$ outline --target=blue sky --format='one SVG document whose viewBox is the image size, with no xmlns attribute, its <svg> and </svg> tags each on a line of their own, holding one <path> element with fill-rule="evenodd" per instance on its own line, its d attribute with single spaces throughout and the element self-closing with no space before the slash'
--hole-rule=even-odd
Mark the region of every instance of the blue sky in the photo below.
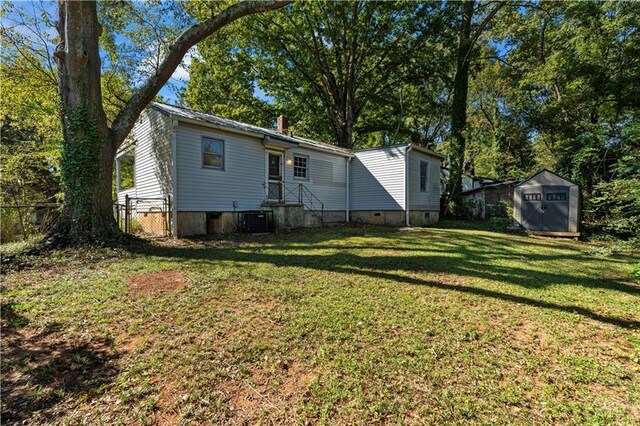
<svg viewBox="0 0 640 426">
<path fill-rule="evenodd" d="M 36 18 L 39 26 L 38 30 L 48 41 L 46 47 L 51 55 L 55 47 L 54 39 L 57 37 L 57 32 L 53 25 L 47 26 L 41 18 L 43 12 L 49 15 L 49 20 L 53 23 L 57 17 L 57 2 L 53 1 L 40 1 L 36 2 L 26 1 L 15 1 L 11 3 L 4 3 L 3 6 L 13 5 L 32 17 Z M 185 57 L 182 63 L 174 73 L 168 83 L 160 90 L 159 94 L 169 103 L 178 103 L 178 95 L 187 85 L 190 79 L 188 69 L 192 58 L 196 50 L 192 49 Z M 17 13 L 13 12 L 1 15 L 0 20 L 4 27 L 12 28 L 21 35 L 32 42 L 38 44 L 38 49 L 43 49 L 44 47 L 34 32 L 30 31 L 29 27 L 33 25 L 20 25 L 21 19 Z M 268 100 L 269 99 L 261 89 L 257 88 L 257 95 L 262 99 Z M 126 40 L 121 37 L 117 37 L 115 42 L 126 44 Z M 104 58 L 103 63 L 105 69 L 109 67 L 108 59 Z"/>
</svg>

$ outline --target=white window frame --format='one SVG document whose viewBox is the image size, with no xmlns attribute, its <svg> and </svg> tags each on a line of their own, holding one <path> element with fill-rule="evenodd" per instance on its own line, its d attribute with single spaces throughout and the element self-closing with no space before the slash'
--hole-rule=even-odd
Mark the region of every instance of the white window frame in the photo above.
<svg viewBox="0 0 640 426">
<path fill-rule="evenodd" d="M 419 167 L 419 184 L 420 192 L 424 193 L 428 193 L 429 169 L 429 162 L 424 160 L 420 160 Z M 423 163 L 425 166 L 425 174 L 423 178 L 422 174 L 422 167 Z M 423 185 L 424 183 L 424 187 L 423 189 Z"/>
<path fill-rule="evenodd" d="M 215 170 L 220 170 L 225 171 L 225 156 L 226 158 L 225 142 L 223 139 L 206 136 L 202 136 L 201 141 L 201 152 L 202 160 L 201 164 L 203 168 Z M 205 141 L 210 141 L 219 142 L 221 146 L 222 150 L 221 155 L 216 154 L 208 152 L 205 152 Z M 208 155 L 221 156 L 221 166 L 206 165 L 205 160 L 205 156 Z"/>
<path fill-rule="evenodd" d="M 293 169 L 292 173 L 293 179 L 300 180 L 309 181 L 310 179 L 310 159 L 308 155 L 300 154 L 293 153 Z M 295 175 L 296 165 L 296 157 L 306 159 L 306 164 L 305 171 L 306 177 L 300 177 Z"/>
</svg>

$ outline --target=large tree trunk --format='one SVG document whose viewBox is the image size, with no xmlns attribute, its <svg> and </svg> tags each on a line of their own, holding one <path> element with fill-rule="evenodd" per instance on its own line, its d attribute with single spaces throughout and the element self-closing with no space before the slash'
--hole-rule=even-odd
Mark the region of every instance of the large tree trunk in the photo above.
<svg viewBox="0 0 640 426">
<path fill-rule="evenodd" d="M 168 53 L 152 76 L 142 85 L 119 112 L 111 126 L 107 124 L 102 102 L 101 83 L 101 63 L 99 55 L 99 38 L 102 30 L 98 20 L 96 2 L 59 0 L 59 20 L 57 25 L 60 39 L 55 55 L 59 78 L 60 108 L 64 140 L 61 167 L 62 188 L 65 196 L 63 212 L 54 229 L 49 242 L 55 244 L 76 244 L 111 241 L 121 235 L 114 218 L 111 195 L 114 158 L 117 150 L 131 130 L 140 114 L 176 70 L 187 51 L 197 43 L 237 19 L 252 14 L 280 8 L 288 4 L 289 0 L 243 1 L 230 6 L 218 14 L 187 29 L 169 46 Z"/>
<path fill-rule="evenodd" d="M 459 44 L 457 50 L 457 59 L 451 115 L 450 158 L 450 173 L 448 185 L 448 202 L 446 208 L 446 213 L 456 213 L 460 211 L 461 203 L 462 180 L 466 143 L 464 132 L 466 127 L 467 113 L 466 114 L 469 78 L 470 60 L 470 52 L 473 43 L 472 36 L 472 21 L 474 10 L 474 0 L 468 0 L 463 3 L 462 20 L 459 32 Z"/>
<path fill-rule="evenodd" d="M 101 63 L 99 55 L 99 37 L 102 31 L 97 16 L 96 3 L 87 1 L 64 1 L 59 4 L 58 32 L 61 40 L 56 53 L 61 101 L 60 107 L 64 138 L 61 168 L 62 185 L 65 196 L 64 210 L 56 230 L 57 234 L 70 241 L 79 243 L 110 239 L 119 234 L 114 218 L 111 196 L 112 175 L 116 144 L 110 134 L 102 104 L 101 83 Z"/>
</svg>

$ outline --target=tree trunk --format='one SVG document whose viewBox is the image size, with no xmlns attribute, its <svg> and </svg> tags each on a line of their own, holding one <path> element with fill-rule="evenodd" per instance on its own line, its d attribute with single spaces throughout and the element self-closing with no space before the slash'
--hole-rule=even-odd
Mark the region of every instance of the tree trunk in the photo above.
<svg viewBox="0 0 640 426">
<path fill-rule="evenodd" d="M 60 0 L 58 6 L 59 18 L 57 26 L 61 38 L 55 54 L 59 77 L 60 109 L 64 140 L 61 161 L 61 174 L 62 188 L 65 195 L 63 212 L 51 234 L 49 244 L 76 244 L 111 241 L 121 236 L 113 214 L 112 198 L 112 177 L 115 153 L 131 130 L 140 114 L 174 72 L 189 49 L 197 43 L 230 23 L 247 15 L 282 8 L 291 0 L 267 0 L 245 1 L 233 4 L 218 14 L 185 30 L 169 47 L 167 55 L 159 65 L 157 71 L 136 92 L 119 112 L 112 124 L 108 127 L 102 103 L 101 82 L 101 63 L 99 55 L 99 39 L 102 29 L 98 21 L 96 2 Z"/>
<path fill-rule="evenodd" d="M 472 21 L 475 5 L 473 0 L 468 0 L 463 3 L 462 20 L 459 33 L 459 43 L 457 53 L 457 59 L 451 115 L 450 160 L 450 173 L 448 185 L 448 204 L 445 208 L 447 213 L 456 213 L 460 211 L 461 203 L 462 179 L 466 144 L 465 131 L 467 116 L 466 112 L 468 91 L 470 62 L 470 51 L 472 47 Z"/>
<path fill-rule="evenodd" d="M 102 30 L 97 17 L 96 3 L 87 1 L 64 1 L 59 4 L 58 31 L 60 35 L 60 42 L 55 55 L 58 68 L 61 116 L 64 138 L 61 166 L 62 185 L 65 196 L 64 210 L 55 230 L 57 237 L 75 243 L 84 243 L 111 239 L 119 233 L 113 214 L 111 195 L 112 174 L 116 145 L 109 130 L 102 104 L 101 83 L 101 63 L 99 55 L 99 37 Z"/>
<path fill-rule="evenodd" d="M 347 123 L 341 127 L 341 133 L 339 136 L 339 146 L 344 148 L 351 149 L 353 145 L 353 123 Z"/>
</svg>

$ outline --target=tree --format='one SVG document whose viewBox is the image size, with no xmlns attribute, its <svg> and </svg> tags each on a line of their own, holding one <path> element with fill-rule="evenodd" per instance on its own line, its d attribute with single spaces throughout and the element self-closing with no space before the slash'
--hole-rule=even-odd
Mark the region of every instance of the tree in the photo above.
<svg viewBox="0 0 640 426">
<path fill-rule="evenodd" d="M 390 102 L 397 103 L 398 94 L 420 84 L 425 78 L 424 71 L 442 68 L 445 58 L 439 46 L 447 42 L 435 40 L 445 33 L 447 9 L 436 3 L 341 1 L 296 2 L 287 14 L 255 16 L 234 27 L 233 42 L 227 43 L 229 53 L 224 56 L 236 58 L 225 75 L 239 75 L 243 85 L 242 94 L 252 98 L 256 84 L 274 99 L 274 109 L 288 114 L 295 130 L 312 137 L 331 140 L 344 147 L 351 148 L 359 134 L 365 140 L 370 133 L 381 131 L 391 135 L 397 133 L 399 114 L 388 114 Z M 185 95 L 187 103 L 209 111 L 223 110 L 233 112 L 235 108 L 231 102 L 207 95 L 205 90 L 213 88 L 214 93 L 229 86 L 226 77 L 209 72 L 207 68 L 217 65 L 219 53 L 205 44 L 200 51 L 204 65 L 195 68 Z M 368 118 L 359 129 L 359 121 L 364 115 Z M 247 62 L 253 63 L 253 68 L 248 69 Z M 225 44 L 216 43 L 216 48 Z M 195 17 L 200 11 L 194 10 Z"/>
<path fill-rule="evenodd" d="M 607 180 L 612 176 L 614 167 L 633 140 L 631 128 L 637 120 L 640 109 L 640 91 L 636 82 L 640 79 L 639 47 L 640 37 L 636 29 L 640 16 L 640 5 L 633 3 L 605 2 L 577 2 L 569 3 L 541 2 L 538 6 L 521 13 L 515 10 L 512 17 L 506 17 L 507 24 L 502 35 L 508 44 L 505 60 L 519 71 L 514 74 L 514 81 L 521 93 L 519 104 L 513 105 L 522 111 L 524 119 L 536 135 L 534 142 L 538 150 L 553 158 L 553 168 L 582 185 L 586 195 L 590 194 L 594 186 L 601 180 Z"/>
<path fill-rule="evenodd" d="M 169 79 L 191 47 L 235 20 L 248 15 L 280 8 L 286 5 L 288 1 L 246 1 L 234 4 L 200 22 L 193 23 L 164 49 L 156 53 L 156 69 L 136 88 L 118 111 L 112 123 L 108 124 L 102 91 L 102 64 L 100 56 L 100 37 L 103 31 L 98 19 L 96 2 L 61 1 L 58 8 L 58 20 L 57 25 L 60 41 L 55 53 L 60 97 L 60 112 L 64 139 L 60 164 L 62 188 L 65 196 L 63 213 L 56 227 L 55 240 L 77 243 L 111 239 L 119 233 L 112 212 L 111 189 L 114 155 L 131 130 L 140 114 Z"/>
<path fill-rule="evenodd" d="M 467 115 L 466 150 L 467 167 L 474 175 L 498 179 L 522 179 L 534 173 L 536 164 L 532 140 L 532 131 L 526 122 L 518 102 L 520 91 L 513 87 L 509 69 L 495 59 L 496 51 L 486 44 L 481 49 L 483 57 L 487 58 L 478 68 L 470 82 Z"/>
<path fill-rule="evenodd" d="M 451 169 L 447 188 L 447 202 L 446 211 L 457 210 L 461 205 L 462 176 L 464 167 L 466 142 L 467 103 L 471 61 L 474 47 L 477 41 L 491 20 L 504 4 L 499 3 L 483 13 L 490 3 L 479 3 L 477 7 L 475 0 L 465 0 L 462 4 L 459 27 L 456 66 L 453 87 L 453 95 L 451 107 L 450 146 L 449 156 Z M 480 16 L 480 21 L 474 24 L 474 17 Z"/>
</svg>

